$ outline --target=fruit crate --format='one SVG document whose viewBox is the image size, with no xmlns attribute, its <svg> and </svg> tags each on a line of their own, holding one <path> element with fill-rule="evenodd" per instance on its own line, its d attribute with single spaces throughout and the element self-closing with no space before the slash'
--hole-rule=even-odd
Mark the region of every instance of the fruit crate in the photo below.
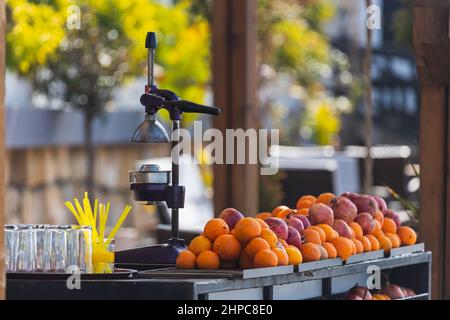
<svg viewBox="0 0 450 320">
<path fill-rule="evenodd" d="M 393 257 L 386 257 L 374 260 L 339 265 L 297 272 L 295 268 L 293 272 L 273 275 L 263 275 L 244 279 L 243 277 L 226 277 L 218 271 L 215 277 L 200 277 L 201 272 L 181 275 L 167 275 L 163 278 L 150 273 L 146 275 L 142 272 L 130 279 L 104 280 L 81 280 L 81 290 L 68 290 L 66 280 L 54 280 L 32 279 L 25 280 L 13 279 L 7 279 L 7 299 L 167 299 L 195 299 L 213 300 L 217 299 L 230 300 L 242 299 L 247 300 L 280 300 L 284 299 L 295 300 L 332 298 L 344 293 L 356 284 L 364 284 L 369 275 L 367 271 L 369 266 L 375 266 L 388 275 L 390 282 L 413 289 L 418 295 L 409 299 L 428 299 L 431 288 L 430 281 L 431 259 L 431 252 L 415 252 Z"/>
</svg>

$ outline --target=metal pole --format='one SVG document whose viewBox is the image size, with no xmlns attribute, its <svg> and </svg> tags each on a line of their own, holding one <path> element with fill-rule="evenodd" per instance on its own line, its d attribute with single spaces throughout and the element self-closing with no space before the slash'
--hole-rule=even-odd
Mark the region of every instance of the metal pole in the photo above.
<svg viewBox="0 0 450 320">
<path fill-rule="evenodd" d="M 174 150 L 179 141 L 180 136 L 179 135 L 180 121 L 175 119 L 172 123 L 172 148 L 171 152 L 172 156 L 172 186 L 179 186 L 179 156 L 178 152 L 174 152 Z M 171 223 L 171 231 L 173 240 L 179 238 L 179 208 L 172 208 Z"/>
<path fill-rule="evenodd" d="M 367 154 L 364 163 L 364 192 L 367 194 L 371 193 L 371 191 L 373 184 L 373 160 L 371 156 L 370 151 L 373 145 L 373 126 L 372 119 L 373 115 L 372 96 L 371 66 L 372 64 L 372 29 L 366 26 L 366 46 L 364 62 L 364 70 L 366 90 L 365 91 L 365 142 L 367 150 Z M 372 0 L 366 0 L 366 8 L 372 4 Z"/>
</svg>

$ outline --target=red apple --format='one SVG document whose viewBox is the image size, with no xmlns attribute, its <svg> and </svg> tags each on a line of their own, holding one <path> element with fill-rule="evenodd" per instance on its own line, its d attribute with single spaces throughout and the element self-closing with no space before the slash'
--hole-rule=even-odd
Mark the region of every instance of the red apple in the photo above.
<svg viewBox="0 0 450 320">
<path fill-rule="evenodd" d="M 344 220 L 347 224 L 350 224 L 355 218 L 357 214 L 357 209 L 356 207 L 348 198 L 344 197 L 336 197 L 338 198 L 334 198 L 331 202 L 331 207 L 334 213 L 334 218 L 336 219 L 340 219 Z"/>
<path fill-rule="evenodd" d="M 352 231 L 349 225 L 343 220 L 339 219 L 335 219 L 333 225 L 333 229 L 337 231 L 340 236 L 352 239 Z"/>
<path fill-rule="evenodd" d="M 351 201 L 356 205 L 359 214 L 361 212 L 366 212 L 374 216 L 379 209 L 376 201 L 373 197 L 365 195 L 363 195 Z"/>
<path fill-rule="evenodd" d="M 388 208 L 387 209 L 387 205 L 385 201 L 382 197 L 375 195 L 371 197 L 373 197 L 377 203 L 380 211 L 384 214 Z"/>
<path fill-rule="evenodd" d="M 304 228 L 305 229 L 312 225 L 311 224 L 307 216 L 302 215 L 298 214 L 294 214 L 296 215 L 292 215 L 290 216 L 298 219 L 302 221 Z"/>
<path fill-rule="evenodd" d="M 312 206 L 311 207 L 309 211 L 309 218 L 310 220 L 312 225 L 323 224 L 333 225 L 334 218 L 333 211 L 331 208 L 326 205 L 321 203 L 317 203 Z"/>
<path fill-rule="evenodd" d="M 289 227 L 290 226 L 293 227 L 298 230 L 299 233 L 302 234 L 304 229 L 304 227 L 303 222 L 299 219 L 290 215 L 288 215 L 288 216 L 285 220 L 285 221 Z"/>
<path fill-rule="evenodd" d="M 288 227 L 288 235 L 287 240 L 286 240 L 288 244 L 293 245 L 299 249 L 301 248 L 302 242 L 301 236 L 298 230 L 293 227 L 289 226 Z"/>
<path fill-rule="evenodd" d="M 273 217 L 271 217 L 264 220 L 272 231 L 276 234 L 279 239 L 287 240 L 288 236 L 288 226 L 285 221 L 279 218 Z"/>
<path fill-rule="evenodd" d="M 238 221 L 245 217 L 244 216 L 244 215 L 235 209 L 233 208 L 229 208 L 225 209 L 220 213 L 219 218 L 223 219 L 227 224 L 230 230 L 234 229 L 234 228 Z"/>
<path fill-rule="evenodd" d="M 360 225 L 362 229 L 364 234 L 370 234 L 373 230 L 375 227 L 375 223 L 376 225 L 374 218 L 369 213 L 363 212 L 358 214 L 354 221 Z"/>
</svg>

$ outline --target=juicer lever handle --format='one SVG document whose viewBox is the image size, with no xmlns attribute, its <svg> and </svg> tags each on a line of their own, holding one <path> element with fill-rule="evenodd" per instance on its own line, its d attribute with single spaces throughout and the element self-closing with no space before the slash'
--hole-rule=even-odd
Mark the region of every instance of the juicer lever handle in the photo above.
<svg viewBox="0 0 450 320">
<path fill-rule="evenodd" d="M 176 101 L 165 101 L 167 102 L 171 105 L 179 109 L 180 111 L 190 113 L 200 113 L 214 115 L 219 115 L 220 111 L 221 111 L 220 108 L 208 106 L 203 105 L 184 100 L 180 100 Z"/>
</svg>

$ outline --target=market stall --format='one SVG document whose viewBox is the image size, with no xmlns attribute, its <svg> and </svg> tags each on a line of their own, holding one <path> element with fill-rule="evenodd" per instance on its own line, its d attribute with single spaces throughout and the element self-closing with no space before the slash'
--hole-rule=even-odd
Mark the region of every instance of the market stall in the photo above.
<svg viewBox="0 0 450 320">
<path fill-rule="evenodd" d="M 180 185 L 177 155 L 172 154 L 172 170 L 162 170 L 152 162 L 130 170 L 129 182 L 134 201 L 147 205 L 164 204 L 171 210 L 171 238 L 168 243 L 115 251 L 115 237 L 131 210 L 131 206 L 124 206 L 109 233 L 105 228 L 111 204 L 86 193 L 81 198 L 66 202 L 67 214 L 73 215 L 77 225 L 26 224 L 5 225 L 0 232 L 0 249 L 5 238 L 5 261 L 0 261 L 0 276 L 6 275 L 6 290 L 0 277 L 0 297 L 4 290 L 8 299 L 93 299 L 292 300 L 420 300 L 447 297 L 450 286 L 447 266 L 449 254 L 449 173 L 448 164 L 449 108 L 448 67 L 434 68 L 448 50 L 448 1 L 418 1 L 415 11 L 415 42 L 418 55 L 418 68 L 422 83 L 421 140 L 421 207 L 422 217 L 418 233 L 402 221 L 399 215 L 379 196 L 355 193 L 300 195 L 294 207 L 277 206 L 270 212 L 257 212 L 258 182 L 258 167 L 251 165 L 215 165 L 215 218 L 209 220 L 201 233 L 188 243 L 180 239 L 179 218 L 189 186 Z M 148 32 L 145 44 L 148 64 L 147 84 L 140 100 L 145 112 L 145 117 L 130 139 L 136 143 L 169 143 L 175 148 L 180 136 L 169 134 L 158 121 L 157 114 L 162 109 L 168 111 L 173 133 L 180 128 L 183 113 L 200 113 L 216 117 L 214 121 L 218 129 L 252 127 L 256 121 L 256 74 L 254 58 L 256 1 L 214 1 L 214 88 L 218 107 L 201 105 L 180 99 L 175 92 L 157 87 L 154 81 L 154 61 L 157 44 L 155 33 Z M 0 1 L 0 42 L 3 42 L 3 5 Z M 0 204 L 3 208 L 4 192 L 0 188 Z M 0 102 L 3 97 L 3 86 L 0 86 Z M 444 173 L 436 179 L 436 170 Z M 0 211 L 0 224 L 5 216 Z M 0 56 L 3 61 L 4 52 L 0 49 Z"/>
</svg>

